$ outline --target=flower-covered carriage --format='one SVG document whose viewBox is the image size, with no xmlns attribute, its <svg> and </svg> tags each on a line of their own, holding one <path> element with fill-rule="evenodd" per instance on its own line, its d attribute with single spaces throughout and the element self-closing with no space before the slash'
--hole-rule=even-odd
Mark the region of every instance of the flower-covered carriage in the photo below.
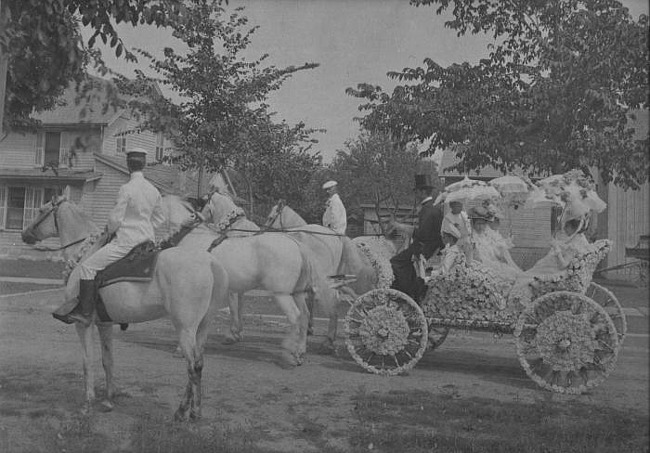
<svg viewBox="0 0 650 453">
<path fill-rule="evenodd" d="M 591 281 L 597 265 L 609 252 L 612 242 L 604 238 L 591 244 L 588 251 L 575 256 L 562 272 L 531 278 L 529 297 L 524 300 L 514 294 L 512 282 L 504 281 L 487 267 L 472 261 L 462 262 L 447 273 L 433 273 L 427 283 L 426 294 L 417 302 L 402 292 L 391 288 L 389 250 L 379 241 L 359 239 L 357 244 L 370 260 L 379 276 L 376 288 L 360 296 L 351 306 L 346 317 L 347 347 L 355 361 L 368 371 L 384 375 L 395 375 L 412 368 L 421 358 L 426 350 L 438 348 L 445 340 L 450 329 L 475 330 L 514 335 L 517 356 L 527 375 L 542 387 L 556 392 L 581 393 L 600 384 L 614 368 L 626 331 L 625 315 L 616 297 L 607 289 Z"/>
</svg>

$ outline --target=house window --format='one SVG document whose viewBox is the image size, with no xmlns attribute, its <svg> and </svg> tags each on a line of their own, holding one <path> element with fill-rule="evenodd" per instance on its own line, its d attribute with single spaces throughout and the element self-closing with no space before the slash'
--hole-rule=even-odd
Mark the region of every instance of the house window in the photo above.
<svg viewBox="0 0 650 453">
<path fill-rule="evenodd" d="M 39 208 L 56 194 L 56 188 L 26 187 L 2 186 L 0 189 L 0 228 L 8 230 L 22 230 L 31 224 L 37 216 Z"/>
<path fill-rule="evenodd" d="M 157 134 L 156 141 L 155 158 L 157 162 L 161 162 L 163 160 L 164 154 L 164 138 L 163 134 L 160 132 Z"/>
<path fill-rule="evenodd" d="M 37 134 L 37 141 L 34 162 L 36 166 L 68 167 L 69 162 L 69 153 L 66 141 L 67 136 L 62 132 L 42 131 Z"/>
<path fill-rule="evenodd" d="M 126 153 L 127 141 L 126 136 L 118 136 L 116 140 L 116 150 L 117 154 L 122 154 L 122 155 Z"/>
</svg>

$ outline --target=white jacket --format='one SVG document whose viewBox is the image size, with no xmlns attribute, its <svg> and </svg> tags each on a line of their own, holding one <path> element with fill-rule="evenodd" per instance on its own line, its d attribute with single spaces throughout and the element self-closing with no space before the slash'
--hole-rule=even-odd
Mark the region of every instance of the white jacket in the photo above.
<svg viewBox="0 0 650 453">
<path fill-rule="evenodd" d="M 120 188 L 116 205 L 110 213 L 108 221 L 108 233 L 116 233 L 115 243 L 121 245 L 129 245 L 134 246 L 148 240 L 155 240 L 154 229 L 162 224 L 165 219 L 162 207 L 162 197 L 156 188 L 144 178 L 142 172 L 137 171 L 132 173 L 130 181 Z"/>
<path fill-rule="evenodd" d="M 338 234 L 345 235 L 347 226 L 347 217 L 346 210 L 338 194 L 334 193 L 326 202 L 326 209 L 323 215 L 323 225 L 333 230 Z"/>
</svg>

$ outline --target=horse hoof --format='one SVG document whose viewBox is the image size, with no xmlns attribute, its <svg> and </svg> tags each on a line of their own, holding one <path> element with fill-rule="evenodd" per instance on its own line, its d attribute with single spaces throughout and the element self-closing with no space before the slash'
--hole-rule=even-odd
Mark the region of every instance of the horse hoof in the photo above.
<svg viewBox="0 0 650 453">
<path fill-rule="evenodd" d="M 309 327 L 307 331 L 307 335 L 309 336 L 313 336 L 314 334 L 314 329 L 311 327 Z"/>
<path fill-rule="evenodd" d="M 190 411 L 189 420 L 192 421 L 197 421 L 201 419 L 202 417 L 201 413 L 200 411 L 194 412 L 196 411 L 192 411 L 191 413 Z"/>
</svg>

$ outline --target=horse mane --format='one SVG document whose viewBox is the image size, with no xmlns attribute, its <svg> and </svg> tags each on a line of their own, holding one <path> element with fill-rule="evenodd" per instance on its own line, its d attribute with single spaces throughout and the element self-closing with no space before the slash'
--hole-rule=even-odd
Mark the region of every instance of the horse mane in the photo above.
<svg viewBox="0 0 650 453">
<path fill-rule="evenodd" d="M 78 205 L 73 202 L 69 200 L 63 200 L 59 206 L 59 209 L 67 207 L 69 208 L 69 212 L 74 216 L 75 216 L 75 220 L 74 224 L 79 226 L 86 225 L 92 230 L 96 232 L 99 231 L 99 228 L 89 215 L 84 212 Z"/>
</svg>

